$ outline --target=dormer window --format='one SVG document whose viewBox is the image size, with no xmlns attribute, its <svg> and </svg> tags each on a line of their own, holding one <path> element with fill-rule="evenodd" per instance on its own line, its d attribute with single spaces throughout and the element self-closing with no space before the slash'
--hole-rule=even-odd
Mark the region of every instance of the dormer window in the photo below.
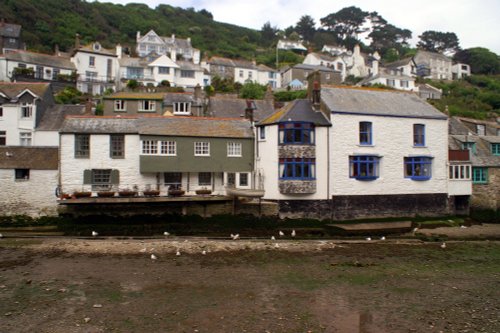
<svg viewBox="0 0 500 333">
<path fill-rule="evenodd" d="M 24 103 L 23 103 L 21 107 L 21 118 L 31 118 L 32 116 L 32 104 Z"/>
<path fill-rule="evenodd" d="M 99 51 L 100 49 L 100 44 L 98 43 L 94 43 L 93 47 L 94 51 Z"/>
<path fill-rule="evenodd" d="M 484 137 L 485 133 L 485 125 L 479 124 L 478 125 L 477 123 L 476 128 L 477 135 L 483 135 Z"/>
<path fill-rule="evenodd" d="M 310 123 L 292 122 L 285 123 L 279 123 L 279 144 L 295 144 L 310 145 L 314 145 L 315 141 L 315 134 L 314 125 Z"/>
<path fill-rule="evenodd" d="M 187 115 L 191 114 L 191 103 L 189 102 L 178 102 L 173 104 L 173 108 L 174 114 L 179 115 Z"/>
</svg>

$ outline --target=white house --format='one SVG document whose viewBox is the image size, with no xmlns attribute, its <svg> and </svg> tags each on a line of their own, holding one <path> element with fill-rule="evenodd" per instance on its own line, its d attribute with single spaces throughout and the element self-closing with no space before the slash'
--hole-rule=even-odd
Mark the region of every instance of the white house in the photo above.
<svg viewBox="0 0 500 333">
<path fill-rule="evenodd" d="M 178 38 L 173 34 L 169 37 L 163 37 L 158 35 L 154 30 L 151 30 L 142 37 L 140 31 L 137 32 L 136 41 L 137 45 L 136 52 L 141 58 L 153 53 L 160 55 L 166 55 L 174 61 L 181 60 L 188 61 L 198 65 L 200 62 L 200 50 L 192 47 L 190 38 L 184 39 Z"/>
<path fill-rule="evenodd" d="M 454 80 L 458 79 L 462 79 L 466 77 L 471 75 L 471 70 L 470 65 L 462 63 L 456 63 L 451 66 L 452 77 Z"/>
<path fill-rule="evenodd" d="M 378 65 L 381 58 L 377 51 L 369 55 L 362 53 L 359 45 L 356 45 L 351 53 L 340 54 L 346 64 L 347 68 L 347 75 L 351 75 L 355 77 L 365 77 L 371 75 L 376 75 L 378 72 Z"/>
<path fill-rule="evenodd" d="M 333 56 L 339 55 L 343 53 L 347 53 L 346 54 L 351 51 L 348 51 L 345 47 L 333 45 L 329 45 L 325 44 L 322 49 L 321 52 L 325 52 L 330 54 Z"/>
<path fill-rule="evenodd" d="M 416 54 L 413 58 L 414 63 L 416 64 L 417 70 L 417 75 L 420 76 L 436 80 L 452 80 L 452 60 L 448 57 L 439 53 L 426 51 L 422 50 L 418 50 Z"/>
<path fill-rule="evenodd" d="M 358 86 L 368 86 L 376 84 L 380 84 L 389 87 L 400 90 L 411 91 L 416 91 L 415 78 L 411 76 L 388 73 L 384 68 L 378 74 L 371 76 L 367 77 L 356 84 Z"/>
<path fill-rule="evenodd" d="M 259 84 L 266 85 L 270 86 L 273 89 L 281 88 L 281 82 L 279 72 L 269 67 L 262 64 L 261 64 L 257 66 L 258 73 L 258 76 L 256 80 Z"/>
<path fill-rule="evenodd" d="M 335 56 L 333 57 L 325 54 L 317 53 L 310 53 L 304 58 L 303 64 L 318 66 L 322 66 L 329 67 L 340 72 L 342 77 L 342 81 L 344 81 L 346 76 L 347 71 L 347 67 L 345 61 L 339 56 Z"/>
<path fill-rule="evenodd" d="M 307 52 L 307 48 L 300 41 L 286 40 L 279 40 L 277 44 L 277 49 L 281 49 L 288 50 L 296 51 Z"/>
</svg>

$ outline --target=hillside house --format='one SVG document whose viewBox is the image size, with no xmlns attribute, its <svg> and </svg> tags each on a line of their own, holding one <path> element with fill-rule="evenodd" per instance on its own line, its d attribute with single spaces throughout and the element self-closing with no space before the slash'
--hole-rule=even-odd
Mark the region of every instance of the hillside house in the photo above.
<svg viewBox="0 0 500 333">
<path fill-rule="evenodd" d="M 6 23 L 3 17 L 0 21 L 0 53 L 7 53 L 10 51 L 22 49 L 23 47 L 21 39 L 21 29 L 22 29 L 21 25 L 9 23 Z"/>
<path fill-rule="evenodd" d="M 419 76 L 436 80 L 452 80 L 452 60 L 446 56 L 439 53 L 426 51 L 422 50 L 418 50 L 416 54 L 413 58 L 413 62 L 415 63 L 416 67 L 417 76 Z"/>
<path fill-rule="evenodd" d="M 150 30 L 149 32 L 142 36 L 138 30 L 136 37 L 136 53 L 141 57 L 145 57 L 152 53 L 159 55 L 166 55 L 175 62 L 178 60 L 184 61 L 188 61 L 194 64 L 200 64 L 200 50 L 192 47 L 190 38 L 184 39 L 179 38 L 172 34 L 171 37 L 167 37 L 159 36 L 154 30 Z"/>
<path fill-rule="evenodd" d="M 325 54 L 319 53 L 310 53 L 304 58 L 303 64 L 318 66 L 323 66 L 331 68 L 341 73 L 342 82 L 345 80 L 347 71 L 346 70 L 346 64 L 344 60 L 339 56 L 335 56 L 333 57 Z"/>
<path fill-rule="evenodd" d="M 322 82 L 325 84 L 340 84 L 342 81 L 342 72 L 330 67 L 315 65 L 302 64 L 298 64 L 291 67 L 285 67 L 281 69 L 282 87 L 286 87 L 296 80 L 300 81 L 303 85 L 303 87 L 307 87 L 308 83 L 308 76 L 317 70 L 320 73 Z"/>
</svg>

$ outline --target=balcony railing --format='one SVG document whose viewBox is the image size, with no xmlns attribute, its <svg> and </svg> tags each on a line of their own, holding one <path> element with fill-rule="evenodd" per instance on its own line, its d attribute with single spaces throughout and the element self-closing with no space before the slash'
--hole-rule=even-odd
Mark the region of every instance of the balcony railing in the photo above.
<svg viewBox="0 0 500 333">
<path fill-rule="evenodd" d="M 113 76 L 96 76 L 92 75 L 88 76 L 89 75 L 84 75 L 80 74 L 79 76 L 78 74 L 78 81 L 82 82 L 86 82 L 105 83 L 114 84 L 115 82 L 115 80 Z"/>
<path fill-rule="evenodd" d="M 130 80 L 147 80 L 154 81 L 154 79 L 153 75 L 149 74 L 137 74 L 125 73 L 121 73 L 120 77 L 121 79 Z"/>
</svg>

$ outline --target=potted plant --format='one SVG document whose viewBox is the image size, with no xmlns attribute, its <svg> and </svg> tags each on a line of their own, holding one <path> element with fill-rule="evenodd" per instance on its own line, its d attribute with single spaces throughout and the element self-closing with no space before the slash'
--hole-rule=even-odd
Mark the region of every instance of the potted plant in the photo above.
<svg viewBox="0 0 500 333">
<path fill-rule="evenodd" d="M 212 190 L 205 187 L 198 189 L 194 192 L 198 195 L 210 195 L 212 192 Z"/>
<path fill-rule="evenodd" d="M 168 191 L 168 194 L 171 196 L 180 196 L 184 195 L 185 191 L 179 186 L 171 186 Z"/>
<path fill-rule="evenodd" d="M 77 198 L 83 198 L 90 197 L 92 193 L 93 192 L 87 191 L 75 191 L 73 194 L 74 197 Z"/>
<path fill-rule="evenodd" d="M 120 190 L 118 193 L 120 197 L 132 197 L 137 195 L 137 191 L 128 189 L 122 189 L 124 190 Z"/>
<path fill-rule="evenodd" d="M 99 191 L 98 193 L 97 191 L 97 196 L 100 197 L 112 197 L 116 194 L 115 193 L 114 191 Z"/>
<path fill-rule="evenodd" d="M 159 190 L 154 190 L 150 189 L 148 190 L 144 190 L 143 192 L 144 196 L 150 197 L 159 196 L 160 192 Z"/>
</svg>

